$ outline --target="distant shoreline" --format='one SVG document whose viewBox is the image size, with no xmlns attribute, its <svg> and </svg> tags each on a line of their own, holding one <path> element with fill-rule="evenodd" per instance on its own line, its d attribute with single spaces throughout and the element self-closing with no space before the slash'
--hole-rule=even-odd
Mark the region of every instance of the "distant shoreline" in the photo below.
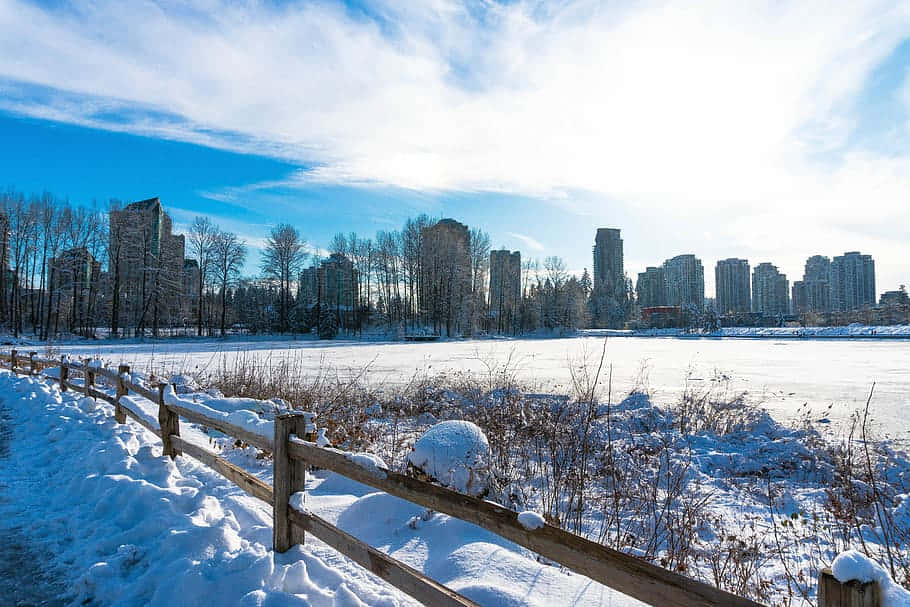
<svg viewBox="0 0 910 607">
<path fill-rule="evenodd" d="M 593 337 L 662 338 L 686 339 L 817 340 L 910 340 L 910 325 L 889 326 L 862 326 L 783 328 L 735 327 L 724 328 L 710 333 L 702 331 L 687 332 L 683 329 L 622 330 L 618 329 L 586 329 L 562 333 L 539 332 L 522 335 L 477 335 L 470 337 L 442 337 L 437 341 L 470 341 L 565 339 Z M 147 343 L 233 343 L 279 341 L 295 342 L 302 341 L 320 341 L 328 346 L 332 342 L 416 343 L 400 335 L 391 335 L 379 333 L 367 333 L 363 335 L 340 335 L 331 340 L 319 340 L 314 334 L 237 334 L 224 337 L 186 335 L 130 337 L 115 339 L 105 336 L 94 339 L 75 337 L 47 342 L 28 337 L 14 338 L 10 335 L 0 336 L 0 342 L 7 347 L 73 346 L 83 344 L 119 344 L 123 345 Z"/>
</svg>

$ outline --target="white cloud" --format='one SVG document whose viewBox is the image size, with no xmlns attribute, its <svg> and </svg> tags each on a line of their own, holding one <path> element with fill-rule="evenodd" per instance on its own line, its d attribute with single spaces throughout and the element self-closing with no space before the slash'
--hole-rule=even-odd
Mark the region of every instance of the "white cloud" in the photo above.
<svg viewBox="0 0 910 607">
<path fill-rule="evenodd" d="M 535 196 L 609 224 L 612 208 L 621 204 L 647 214 L 679 218 L 650 235 L 689 249 L 707 245 L 698 237 L 711 222 L 712 246 L 747 246 L 756 256 L 773 258 L 793 276 L 807 254 L 865 247 L 888 266 L 886 280 L 910 273 L 906 253 L 897 255 L 900 226 L 909 225 L 910 158 L 847 148 L 857 117 L 856 97 L 872 70 L 910 33 L 910 3 L 873 1 L 830 4 L 807 2 L 599 3 L 577 0 L 556 7 L 531 1 L 467 6 L 452 1 L 380 2 L 371 7 L 378 21 L 327 2 L 276 6 L 254 0 L 238 3 L 204 0 L 195 3 L 78 1 L 70 8 L 44 9 L 16 0 L 0 4 L 0 78 L 0 107 L 30 115 L 279 156 L 314 167 L 289 179 L 295 186 L 310 183 L 379 184 L 424 191 L 500 191 Z M 130 120 L 110 117 L 130 109 Z"/>
<path fill-rule="evenodd" d="M 508 236 L 510 236 L 521 241 L 525 246 L 533 251 L 543 251 L 546 247 L 541 243 L 532 237 L 527 235 L 513 232 L 507 232 Z"/>
</svg>

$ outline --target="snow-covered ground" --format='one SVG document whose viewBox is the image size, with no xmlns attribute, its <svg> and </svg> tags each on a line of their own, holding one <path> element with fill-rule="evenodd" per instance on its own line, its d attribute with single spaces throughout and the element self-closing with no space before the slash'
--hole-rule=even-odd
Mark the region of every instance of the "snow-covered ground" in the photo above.
<svg viewBox="0 0 910 607">
<path fill-rule="evenodd" d="M 875 381 L 872 413 L 878 428 L 897 439 L 910 440 L 910 419 L 905 413 L 910 404 L 910 340 L 738 340 L 608 337 L 606 362 L 613 366 L 613 393 L 622 393 L 644 383 L 656 400 L 676 399 L 687 382 L 693 384 L 707 381 L 719 373 L 727 380 L 731 391 L 746 391 L 752 401 L 766 407 L 778 420 L 789 421 L 805 403 L 818 417 L 841 421 L 864 404 Z M 288 360 L 298 371 L 315 375 L 320 368 L 331 367 L 343 374 L 355 374 L 368 367 L 364 378 L 375 384 L 402 384 L 418 374 L 469 372 L 483 376 L 492 368 L 514 367 L 516 379 L 543 392 L 570 393 L 570 365 L 595 361 L 603 346 L 603 337 L 577 337 L 562 339 L 532 339 L 472 340 L 426 343 L 254 339 L 167 341 L 119 344 L 115 342 L 83 343 L 60 346 L 57 350 L 80 356 L 95 355 L 145 371 L 208 373 L 222 365 L 232 366 L 242 356 L 246 364 L 275 365 Z"/>
<path fill-rule="evenodd" d="M 271 509 L 188 457 L 163 458 L 158 438 L 132 422 L 122 425 L 114 423 L 112 406 L 60 390 L 49 382 L 18 377 L 0 370 L 0 403 L 4 428 L 0 458 L 0 486 L 4 487 L 0 508 L 0 531 L 13 533 L 34 557 L 34 568 L 21 570 L 10 587 L 29 596 L 4 595 L 4 600 L 56 603 L 54 597 L 64 587 L 63 603 L 79 605 L 206 605 L 350 607 L 412 605 L 414 601 L 384 584 L 315 539 L 282 555 L 271 551 Z M 477 527 L 437 513 L 429 517 L 425 510 L 324 471 L 308 479 L 307 508 L 483 604 L 493 606 L 574 604 L 626 607 L 639 604 L 587 579 L 538 562 L 526 551 Z M 232 448 L 228 439 L 214 438 L 185 422 L 180 429 L 183 438 L 222 451 L 227 458 L 270 481 L 270 462 L 257 458 L 254 450 Z M 0 545 L 0 566 L 16 557 Z M 154 406 L 137 398 L 135 402 L 154 415 Z"/>
</svg>

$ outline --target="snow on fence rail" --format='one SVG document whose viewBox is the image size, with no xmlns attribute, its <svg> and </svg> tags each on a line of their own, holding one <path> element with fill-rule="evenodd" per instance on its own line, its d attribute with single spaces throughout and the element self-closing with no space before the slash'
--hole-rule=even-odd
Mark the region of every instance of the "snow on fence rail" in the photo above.
<svg viewBox="0 0 910 607">
<path fill-rule="evenodd" d="M 273 549 L 282 553 L 297 543 L 303 544 L 306 531 L 422 603 L 435 606 L 472 606 L 478 604 L 364 543 L 303 508 L 294 507 L 293 494 L 304 490 L 306 464 L 317 466 L 411 502 L 479 526 L 626 595 L 655 606 L 686 607 L 761 607 L 759 603 L 727 592 L 578 536 L 549 524 L 530 529 L 521 523 L 516 512 L 501 506 L 386 469 L 365 465 L 341 450 L 320 447 L 312 440 L 311 414 L 292 412 L 278 415 L 273 423 L 250 424 L 177 397 L 171 385 L 161 383 L 154 389 L 133 382 L 128 366 L 121 365 L 117 372 L 88 362 L 73 362 L 65 356 L 58 360 L 41 359 L 32 351 L 25 360 L 16 350 L 0 355 L 0 362 L 8 363 L 12 372 L 33 375 L 49 367 L 59 367 L 58 377 L 45 373 L 45 377 L 59 382 L 62 390 L 71 389 L 114 404 L 116 421 L 124 424 L 128 416 L 163 440 L 163 454 L 175 458 L 182 453 L 204 463 L 248 493 L 273 506 Z M 211 451 L 180 438 L 179 417 L 240 439 L 273 455 L 273 487 Z M 818 607 L 881 607 L 880 593 L 873 587 L 875 583 L 839 582 L 827 569 L 819 575 Z M 158 425 L 131 402 L 130 391 L 158 404 Z M 94 388 L 96 375 L 108 378 L 117 388 L 115 397 Z M 69 380 L 70 370 L 83 374 L 82 386 Z"/>
</svg>

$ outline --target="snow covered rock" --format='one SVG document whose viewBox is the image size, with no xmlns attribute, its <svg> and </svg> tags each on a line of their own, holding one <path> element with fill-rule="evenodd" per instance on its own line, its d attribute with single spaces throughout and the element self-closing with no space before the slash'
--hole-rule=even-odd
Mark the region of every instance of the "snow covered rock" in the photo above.
<svg viewBox="0 0 910 607">
<path fill-rule="evenodd" d="M 865 583 L 874 581 L 878 583 L 882 592 L 882 607 L 910 607 L 910 592 L 900 586 L 893 581 L 885 568 L 856 550 L 848 550 L 838 555 L 832 565 L 832 571 L 835 578 L 843 583 L 855 580 Z"/>
<path fill-rule="evenodd" d="M 414 451 L 407 456 L 409 464 L 435 480 L 460 492 L 475 496 L 484 495 L 489 488 L 489 443 L 482 431 L 474 423 L 458 420 L 450 420 L 436 424 L 427 430 L 414 446 Z"/>
</svg>

